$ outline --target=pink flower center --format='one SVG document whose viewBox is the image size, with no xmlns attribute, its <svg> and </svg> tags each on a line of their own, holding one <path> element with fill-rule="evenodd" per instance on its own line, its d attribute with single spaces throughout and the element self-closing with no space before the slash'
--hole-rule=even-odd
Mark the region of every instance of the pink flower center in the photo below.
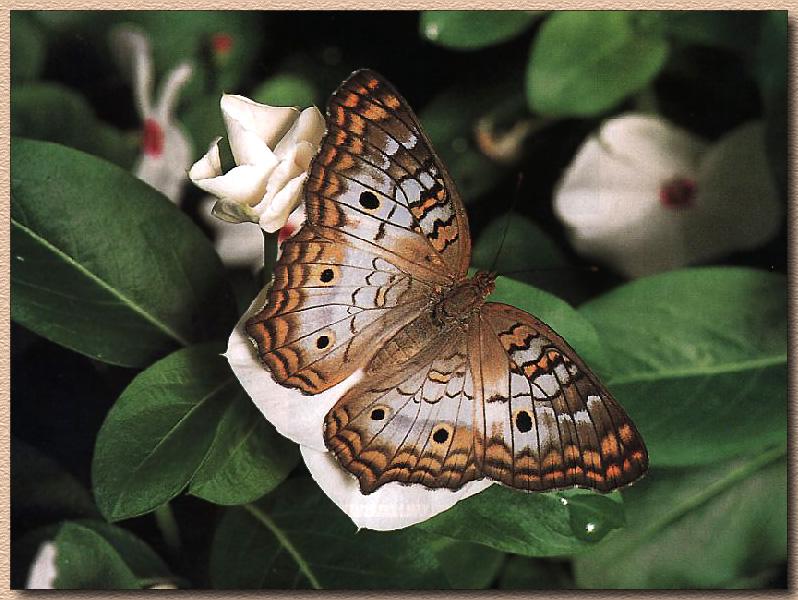
<svg viewBox="0 0 798 600">
<path fill-rule="evenodd" d="M 159 156 L 163 153 L 164 139 L 164 132 L 160 125 L 153 119 L 145 119 L 143 128 L 142 147 L 145 155 L 155 156 Z"/>
<path fill-rule="evenodd" d="M 295 229 L 293 225 L 289 225 L 287 224 L 278 231 L 278 245 L 287 239 L 293 236 Z"/>
<path fill-rule="evenodd" d="M 212 36 L 211 40 L 212 48 L 216 54 L 225 55 L 232 49 L 233 41 L 232 36 L 226 33 L 217 33 Z"/>
<path fill-rule="evenodd" d="M 688 208 L 692 206 L 695 199 L 697 188 L 695 181 L 691 179 L 683 177 L 675 177 L 661 185 L 659 193 L 660 202 L 667 208 L 676 209 Z"/>
</svg>

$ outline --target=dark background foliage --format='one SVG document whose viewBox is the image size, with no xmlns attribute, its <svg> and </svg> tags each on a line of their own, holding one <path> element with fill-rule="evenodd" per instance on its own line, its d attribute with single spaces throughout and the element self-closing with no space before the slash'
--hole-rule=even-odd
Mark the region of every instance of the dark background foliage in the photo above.
<svg viewBox="0 0 798 600">
<path fill-rule="evenodd" d="M 786 13 L 592 13 L 588 31 L 568 14 L 232 12 L 14 12 L 12 18 L 12 271 L 12 585 L 21 588 L 39 542 L 57 539 L 61 587 L 144 587 L 166 580 L 183 587 L 465 588 L 785 587 L 786 580 L 786 228 L 763 248 L 628 284 L 606 267 L 598 270 L 571 250 L 550 206 L 554 187 L 585 137 L 610 115 L 646 108 L 711 141 L 753 117 L 765 119 L 771 167 L 786 200 Z M 256 282 L 221 266 L 196 211 L 201 192 L 187 188 L 181 211 L 128 173 L 138 153 L 139 125 L 129 85 L 111 59 L 107 34 L 118 23 L 135 23 L 151 36 L 156 69 L 161 76 L 181 60 L 192 60 L 195 70 L 177 111 L 199 157 L 223 127 L 217 103 L 222 92 L 241 93 L 270 104 L 324 105 L 329 94 L 354 68 L 370 67 L 387 76 L 415 108 L 464 195 L 475 241 L 474 266 L 488 267 L 506 234 L 497 268 L 579 307 L 514 281 L 500 280 L 499 297 L 540 316 L 557 328 L 597 369 L 646 435 L 653 458 L 650 476 L 619 495 L 575 494 L 566 511 L 557 495 L 528 496 L 494 487 L 427 522 L 398 533 L 358 532 L 309 479 L 295 449 L 263 421 L 217 355 L 241 305 L 249 304 Z M 489 116 L 501 132 L 531 116 L 536 129 L 507 162 L 491 160 L 481 152 L 474 124 Z M 638 83 L 587 94 L 579 84 L 619 69 Z M 535 81 L 566 69 L 576 87 L 542 96 Z M 230 52 L 214 50 L 219 34 L 230 37 Z M 517 216 L 505 234 L 505 216 L 512 209 Z M 600 57 L 599 66 L 583 64 L 584 56 Z"/>
</svg>

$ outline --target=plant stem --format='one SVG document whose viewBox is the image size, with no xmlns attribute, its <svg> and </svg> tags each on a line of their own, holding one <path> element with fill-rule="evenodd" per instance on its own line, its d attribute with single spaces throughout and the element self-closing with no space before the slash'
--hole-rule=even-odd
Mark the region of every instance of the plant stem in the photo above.
<svg viewBox="0 0 798 600">
<path fill-rule="evenodd" d="M 179 557 L 181 550 L 181 544 L 179 528 L 173 512 L 168 502 L 158 507 L 154 512 L 157 526 L 169 550 L 174 557 Z"/>
<path fill-rule="evenodd" d="M 274 270 L 274 266 L 276 262 L 278 246 L 277 240 L 278 234 L 270 234 L 263 230 L 264 252 L 264 265 L 262 273 L 262 285 L 265 286 L 270 283 Z"/>
</svg>

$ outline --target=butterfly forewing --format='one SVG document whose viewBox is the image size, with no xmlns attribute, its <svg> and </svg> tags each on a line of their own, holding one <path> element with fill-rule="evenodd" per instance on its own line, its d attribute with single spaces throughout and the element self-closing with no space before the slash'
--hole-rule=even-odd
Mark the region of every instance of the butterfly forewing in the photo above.
<svg viewBox="0 0 798 600">
<path fill-rule="evenodd" d="M 327 197 L 340 207 L 335 226 L 347 228 L 343 214 L 351 216 L 353 210 L 373 218 L 373 222 L 358 218 L 362 228 L 356 232 L 373 231 L 370 239 L 392 252 L 396 252 L 452 281 L 465 275 L 470 259 L 470 239 L 466 214 L 455 187 L 444 166 L 435 154 L 412 109 L 391 85 L 374 72 L 362 69 L 349 77 L 333 95 L 328 106 L 328 132 L 319 155 L 311 168 L 307 199 L 310 216 L 320 222 L 325 214 L 333 209 L 322 201 Z"/>
</svg>

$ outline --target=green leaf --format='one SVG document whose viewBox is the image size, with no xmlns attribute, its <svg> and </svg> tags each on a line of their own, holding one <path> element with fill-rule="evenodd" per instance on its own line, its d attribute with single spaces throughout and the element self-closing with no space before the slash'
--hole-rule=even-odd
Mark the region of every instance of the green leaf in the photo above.
<svg viewBox="0 0 798 600">
<path fill-rule="evenodd" d="M 581 519 L 572 519 L 572 500 L 597 496 L 594 492 L 576 489 L 558 493 L 543 493 L 527 494 L 498 485 L 493 485 L 484 491 L 459 502 L 453 508 L 418 525 L 421 529 L 460 540 L 475 542 L 501 551 L 530 556 L 554 556 L 570 554 L 583 551 L 597 542 L 613 528 L 623 522 L 623 505 L 618 494 L 602 497 L 602 502 L 593 504 L 592 518 L 597 531 L 596 536 L 587 540 L 580 530 L 584 525 Z"/>
<path fill-rule="evenodd" d="M 529 28 L 531 24 L 543 15 L 545 11 L 428 11 L 422 12 L 420 22 L 420 32 L 423 37 L 439 45 L 453 49 L 472 50 L 498 44 L 513 38 Z"/>
<path fill-rule="evenodd" d="M 757 46 L 760 24 L 762 13 L 755 11 L 705 11 L 692 10 L 688 11 L 661 11 L 660 13 L 665 30 L 672 38 L 680 43 L 723 48 L 735 51 L 748 51 Z"/>
<path fill-rule="evenodd" d="M 781 447 L 734 462 L 689 470 L 653 468 L 647 477 L 624 493 L 628 527 L 609 536 L 592 551 L 576 558 L 574 565 L 577 583 L 584 588 L 722 588 L 744 584 L 747 577 L 754 576 L 770 566 L 787 561 L 787 470 L 785 448 Z"/>
<path fill-rule="evenodd" d="M 11 78 L 13 83 L 17 83 L 35 80 L 39 75 L 44 65 L 46 54 L 46 37 L 29 13 L 16 10 L 11 12 Z"/>
<path fill-rule="evenodd" d="M 138 152 L 138 136 L 123 133 L 97 119 L 91 107 L 85 99 L 77 93 L 59 84 L 42 82 L 15 86 L 11 93 L 12 135 L 59 143 L 105 159 L 127 169 L 132 166 Z"/>
<path fill-rule="evenodd" d="M 579 311 L 595 325 L 610 361 L 603 372 L 606 384 L 633 419 L 645 439 L 653 465 L 686 465 L 703 464 L 741 454 L 755 452 L 768 445 L 782 443 L 787 433 L 787 302 L 786 279 L 781 275 L 742 268 L 713 267 L 681 270 L 637 280 L 583 305 Z"/>
<path fill-rule="evenodd" d="M 138 375 L 124 391 L 108 414 L 98 434 L 92 468 L 95 497 L 102 513 L 110 520 L 118 520 L 147 513 L 175 497 L 190 481 L 202 464 L 213 443 L 217 426 L 233 398 L 239 394 L 235 381 L 223 359 L 218 357 L 209 346 L 197 346 L 178 351 L 159 361 Z"/>
<path fill-rule="evenodd" d="M 358 531 L 348 518 L 330 501 L 309 478 L 291 480 L 258 503 L 226 511 L 217 528 L 211 550 L 210 575 L 214 587 L 226 589 L 279 588 L 350 589 L 395 589 L 485 586 L 492 580 L 498 566 L 497 553 L 467 544 L 455 542 L 413 528 L 392 532 Z"/>
<path fill-rule="evenodd" d="M 62 589 L 138 589 L 174 579 L 166 564 L 145 542 L 127 530 L 98 520 L 81 519 L 62 523 L 55 536 L 57 576 L 54 587 Z M 44 528 L 31 533 L 45 532 Z"/>
<path fill-rule="evenodd" d="M 498 584 L 499 589 L 519 590 L 538 589 L 571 589 L 575 587 L 575 583 L 569 573 L 566 564 L 557 561 L 537 559 L 518 556 L 510 556 L 505 565 Z"/>
<path fill-rule="evenodd" d="M 200 230 L 166 198 L 122 169 L 91 156 L 59 145 L 29 140 L 12 141 L 11 211 L 12 285 L 12 318 L 43 337 L 96 359 L 124 366 L 143 367 L 176 346 L 226 336 L 235 318 L 234 301 L 219 258 Z"/>
<path fill-rule="evenodd" d="M 289 72 L 276 74 L 255 88 L 251 96 L 255 101 L 274 106 L 295 106 L 303 108 L 316 104 L 319 95 L 311 79 Z"/>
<path fill-rule="evenodd" d="M 299 454 L 297 446 L 276 433 L 272 425 L 266 420 L 242 390 L 238 389 L 218 424 L 216 435 L 204 461 L 193 477 L 189 489 L 190 493 L 213 503 L 226 505 L 241 504 L 255 500 L 272 490 L 282 483 L 299 461 Z"/>
<path fill-rule="evenodd" d="M 95 497 L 102 514 L 113 521 L 145 514 L 174 498 L 189 484 L 191 493 L 225 505 L 259 497 L 280 483 L 296 461 L 296 447 L 279 437 L 270 426 L 263 426 L 263 417 L 251 407 L 251 402 L 241 391 L 225 360 L 211 344 L 181 350 L 159 361 L 137 376 L 125 390 L 109 413 L 97 437 L 92 470 Z"/>
<path fill-rule="evenodd" d="M 465 203 L 471 202 L 494 187 L 507 170 L 489 159 L 478 150 L 473 141 L 474 126 L 490 109 L 498 105 L 517 92 L 523 92 L 517 82 L 501 80 L 498 84 L 492 81 L 490 86 L 456 86 L 435 96 L 419 114 L 419 118 L 436 151 L 447 168 Z"/>
<path fill-rule="evenodd" d="M 90 494 L 77 479 L 61 467 L 57 462 L 34 447 L 20 440 L 12 438 L 11 469 L 11 486 L 15 520 L 23 522 L 28 526 L 35 521 L 42 523 L 55 521 L 65 518 L 87 516 L 98 516 L 98 512 Z"/>
<path fill-rule="evenodd" d="M 55 589 L 136 589 L 140 587 L 134 574 L 111 544 L 95 531 L 77 524 L 67 522 L 60 529 L 55 539 L 56 549 L 56 564 L 57 574 L 54 584 Z"/>
<path fill-rule="evenodd" d="M 642 89 L 655 78 L 663 66 L 668 54 L 668 45 L 652 21 L 655 16 L 632 12 L 594 11 L 565 11 L 556 13 L 543 24 L 532 46 L 527 72 L 527 96 L 531 109 L 542 115 L 557 117 L 584 117 L 598 115 L 614 107 L 626 97 Z"/>
</svg>

